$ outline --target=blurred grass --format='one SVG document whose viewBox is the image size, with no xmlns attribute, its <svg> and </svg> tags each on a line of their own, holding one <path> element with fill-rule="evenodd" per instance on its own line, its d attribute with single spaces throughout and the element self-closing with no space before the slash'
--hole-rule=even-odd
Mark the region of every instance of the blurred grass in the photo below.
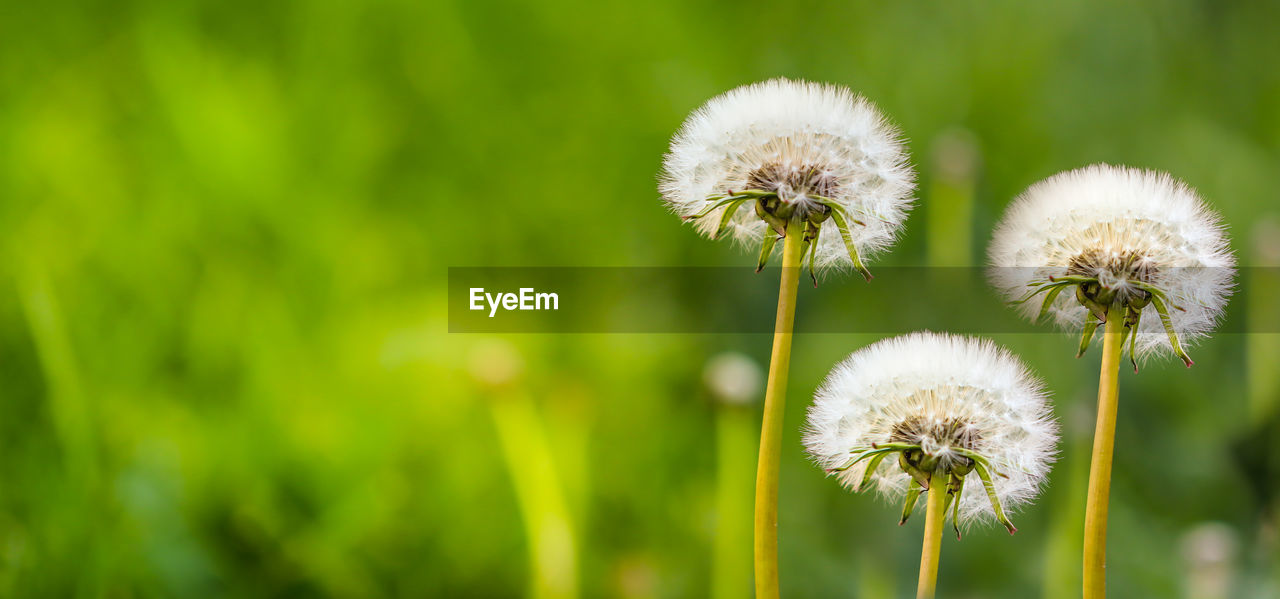
<svg viewBox="0 0 1280 599">
<path fill-rule="evenodd" d="M 659 207 L 653 181 L 666 141 L 690 109 L 731 86 L 780 75 L 845 83 L 874 99 L 906 132 L 917 164 L 926 166 L 947 132 L 968 131 L 982 156 L 972 176 L 971 250 L 951 264 L 979 264 L 991 225 L 1016 192 L 1059 170 L 1102 160 L 1170 170 L 1199 189 L 1223 214 L 1246 264 L 1278 215 L 1275 175 L 1280 164 L 1280 42 L 1274 34 L 1280 4 L 1251 2 L 1083 3 L 657 2 L 629 5 L 557 2 L 175 3 L 146 1 L 10 4 L 0 22 L 0 382 L 0 594 L 8 596 L 519 596 L 530 588 L 525 528 L 485 393 L 467 372 L 477 338 L 445 334 L 445 265 L 746 265 L 752 257 L 698 237 Z M 705 359 L 730 348 L 766 360 L 767 336 L 526 336 L 509 338 L 527 365 L 523 388 L 542 422 L 578 542 L 582 596 L 702 596 L 709 593 L 715 498 L 715 408 L 698 394 Z M 1271 362 L 1246 352 L 1245 336 L 1224 334 L 1195 348 L 1196 369 L 1153 363 L 1139 376 L 1123 374 L 1109 578 L 1115 597 L 1181 596 L 1185 575 L 1177 540 L 1202 521 L 1222 521 L 1240 536 L 1239 597 L 1275 596 L 1276 421 Z M 843 492 L 803 460 L 798 432 L 810 392 L 832 364 L 873 336 L 809 334 L 796 339 L 782 473 L 782 580 L 787 596 L 881 596 L 910 589 L 919 531 L 897 529 L 895 508 Z M 1039 504 L 1017 516 L 1018 536 L 983 529 L 944 544 L 940 580 L 949 597 L 1028 597 L 1079 569 L 1067 519 L 1083 502 L 1069 480 L 1081 456 L 1069 451 Z M 1069 434 L 1082 434 L 1072 413 L 1093 401 L 1094 367 L 1070 358 L 1072 340 L 1048 334 L 1000 336 L 1047 379 Z M 946 187 L 931 166 L 921 173 L 921 202 L 888 264 L 926 264 Z M 762 279 L 759 294 L 734 300 L 772 305 L 774 284 Z"/>
</svg>

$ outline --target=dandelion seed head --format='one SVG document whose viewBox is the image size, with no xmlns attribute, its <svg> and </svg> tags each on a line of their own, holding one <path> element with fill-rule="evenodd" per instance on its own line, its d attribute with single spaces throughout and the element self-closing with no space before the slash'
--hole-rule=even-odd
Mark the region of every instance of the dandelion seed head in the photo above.
<svg viewBox="0 0 1280 599">
<path fill-rule="evenodd" d="M 890 442 L 918 444 L 947 470 L 968 460 L 954 450 L 958 448 L 984 455 L 1004 477 L 991 473 L 995 491 L 1006 512 L 1036 497 L 1054 459 L 1058 425 L 1052 420 L 1042 385 L 1015 356 L 986 340 L 924 332 L 883 340 L 854 353 L 835 367 L 815 394 L 804 433 L 804 444 L 812 459 L 823 469 L 838 468 L 849 461 L 853 449 Z M 960 507 L 961 522 L 994 518 L 994 512 L 976 471 L 968 473 Z M 870 482 L 888 499 L 895 501 L 902 499 L 911 480 L 894 459 L 884 459 L 873 474 Z M 865 460 L 836 475 L 845 486 L 856 490 L 871 460 Z"/>
<path fill-rule="evenodd" d="M 800 216 L 822 208 L 812 196 L 829 197 L 862 224 L 849 223 L 852 240 L 863 259 L 889 247 L 895 240 L 912 204 L 913 176 L 901 135 L 870 102 L 842 87 L 782 79 L 742 86 L 714 98 L 690 115 L 672 141 L 664 161 L 659 188 L 668 207 L 680 217 L 690 217 L 706 209 L 708 197 L 752 189 L 776 192 L 780 200 L 795 205 Z M 836 226 L 822 226 L 817 242 L 816 265 L 820 267 L 852 265 Z M 728 235 L 744 245 L 758 245 L 767 225 L 746 205 L 728 223 Z M 702 234 L 714 236 L 725 208 L 720 208 L 693 224 Z"/>
<path fill-rule="evenodd" d="M 1235 263 L 1220 219 L 1189 186 L 1166 173 L 1100 164 L 1055 175 L 1030 187 L 1013 202 L 996 229 L 989 252 L 991 281 L 1012 301 L 1026 295 L 1033 281 L 1068 275 L 1096 277 L 1103 286 L 1114 290 L 1121 302 L 1142 292 L 1135 281 L 1161 288 L 1170 298 L 1169 314 L 1176 333 L 1184 344 L 1207 334 L 1216 326 L 1231 291 Z M 1162 349 L 1172 352 L 1170 341 L 1153 306 L 1146 307 L 1135 340 L 1139 356 Z M 1070 293 L 1061 293 L 1048 310 L 1052 319 L 1067 331 L 1080 331 L 1089 311 Z M 1034 319 L 1040 310 L 1043 295 L 1019 305 L 1025 315 Z"/>
</svg>

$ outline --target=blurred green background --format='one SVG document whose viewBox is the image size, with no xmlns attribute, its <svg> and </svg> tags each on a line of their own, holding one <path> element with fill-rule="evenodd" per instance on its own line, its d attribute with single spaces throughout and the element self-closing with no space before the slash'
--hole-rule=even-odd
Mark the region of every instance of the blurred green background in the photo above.
<svg viewBox="0 0 1280 599">
<path fill-rule="evenodd" d="M 1192 184 L 1223 213 L 1243 265 L 1280 264 L 1276 177 L 1280 163 L 1280 2 L 651 2 L 63 2 L 7 3 L 0 16 L 0 588 L 2 596 L 742 597 L 750 583 L 750 509 L 759 406 L 725 406 L 703 382 L 707 360 L 727 349 L 767 362 L 769 335 L 448 335 L 444 292 L 447 266 L 749 266 L 754 256 L 698 237 L 659 205 L 654 180 L 667 142 L 687 113 L 718 92 L 774 75 L 843 83 L 873 99 L 905 131 L 920 178 L 919 202 L 900 245 L 876 265 L 980 265 L 989 230 L 1009 200 L 1032 181 L 1099 160 L 1168 170 Z M 1108 569 L 1114 597 L 1277 597 L 1278 336 L 1227 334 L 1198 345 L 1191 371 L 1166 359 L 1123 374 Z M 810 334 L 795 339 L 781 477 L 781 574 L 785 597 L 906 597 L 915 582 L 921 522 L 896 527 L 898 507 L 843 491 L 803 459 L 798 432 L 813 389 L 834 363 L 875 336 Z M 1097 357 L 1073 360 L 1074 338 L 1051 334 L 998 335 L 1046 379 L 1065 429 L 1063 455 L 1041 500 L 1015 516 L 1017 536 L 987 527 L 944 542 L 940 586 L 943 597 L 1078 597 L 1080 536 Z M 777 281 L 761 276 L 757 294 L 732 300 L 772 306 Z M 1251 307 L 1274 311 L 1280 290 L 1256 289 Z"/>
</svg>

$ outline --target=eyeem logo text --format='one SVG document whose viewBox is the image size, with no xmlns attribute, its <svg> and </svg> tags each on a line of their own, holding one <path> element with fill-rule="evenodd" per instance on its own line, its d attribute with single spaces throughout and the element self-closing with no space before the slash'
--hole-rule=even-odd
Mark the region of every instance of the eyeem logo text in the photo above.
<svg viewBox="0 0 1280 599">
<path fill-rule="evenodd" d="M 470 311 L 486 311 L 486 305 L 489 312 L 488 316 L 493 318 L 500 307 L 505 311 L 558 310 L 558 295 L 554 293 L 540 293 L 531 288 L 520 288 L 518 293 L 486 293 L 484 288 L 474 288 L 470 289 Z"/>
</svg>

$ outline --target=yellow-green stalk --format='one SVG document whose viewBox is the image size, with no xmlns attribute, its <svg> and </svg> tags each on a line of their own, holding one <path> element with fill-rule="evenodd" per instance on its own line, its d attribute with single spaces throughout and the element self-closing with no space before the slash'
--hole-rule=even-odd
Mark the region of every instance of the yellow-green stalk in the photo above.
<svg viewBox="0 0 1280 599">
<path fill-rule="evenodd" d="M 802 253 L 802 222 L 788 221 L 784 243 L 774 336 L 767 382 L 756 479 L 754 521 L 754 563 L 756 599 L 774 598 L 779 596 L 777 545 L 778 482 L 781 442 L 796 300 Z"/>
<path fill-rule="evenodd" d="M 1085 599 L 1100 599 L 1105 597 L 1105 570 L 1108 505 L 1114 449 L 1114 442 L 1118 403 L 1118 373 L 1125 332 L 1125 314 L 1123 306 L 1113 305 L 1108 311 L 1103 340 L 1103 348 L 1099 380 L 1098 403 L 1085 516 L 1083 581 Z"/>
<path fill-rule="evenodd" d="M 925 524 L 917 590 L 917 599 L 933 599 L 935 595 L 941 544 L 946 518 L 947 482 L 949 477 L 942 469 L 937 469 L 931 474 L 926 504 Z"/>
</svg>

